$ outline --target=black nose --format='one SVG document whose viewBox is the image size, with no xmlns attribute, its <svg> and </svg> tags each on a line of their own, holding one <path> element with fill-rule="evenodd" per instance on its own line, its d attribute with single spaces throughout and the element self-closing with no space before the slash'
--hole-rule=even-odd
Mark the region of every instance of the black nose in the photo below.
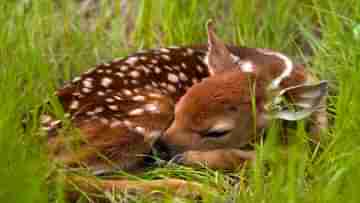
<svg viewBox="0 0 360 203">
<path fill-rule="evenodd" d="M 166 143 L 165 144 L 161 138 L 159 139 L 157 139 L 153 145 L 153 154 L 164 160 L 170 160 L 171 158 L 171 151 L 169 147 Z"/>
</svg>

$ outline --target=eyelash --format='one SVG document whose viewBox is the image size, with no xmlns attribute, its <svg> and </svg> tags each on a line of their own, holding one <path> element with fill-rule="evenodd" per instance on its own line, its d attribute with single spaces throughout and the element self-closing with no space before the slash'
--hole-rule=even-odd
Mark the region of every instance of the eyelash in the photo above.
<svg viewBox="0 0 360 203">
<path fill-rule="evenodd" d="M 202 133 L 203 137 L 216 138 L 222 137 L 226 135 L 226 134 L 230 132 L 230 130 L 226 130 L 222 131 L 218 131 L 208 132 L 209 131 Z"/>
</svg>

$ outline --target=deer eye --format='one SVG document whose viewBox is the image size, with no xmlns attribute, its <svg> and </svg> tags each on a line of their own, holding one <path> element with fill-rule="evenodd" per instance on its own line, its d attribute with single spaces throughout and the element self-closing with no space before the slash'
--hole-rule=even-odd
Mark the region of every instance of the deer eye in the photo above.
<svg viewBox="0 0 360 203">
<path fill-rule="evenodd" d="M 217 138 L 222 137 L 228 134 L 231 130 L 221 129 L 212 129 L 210 130 L 209 130 L 205 132 L 201 133 L 201 134 L 205 139 L 205 137 L 208 138 Z"/>
</svg>

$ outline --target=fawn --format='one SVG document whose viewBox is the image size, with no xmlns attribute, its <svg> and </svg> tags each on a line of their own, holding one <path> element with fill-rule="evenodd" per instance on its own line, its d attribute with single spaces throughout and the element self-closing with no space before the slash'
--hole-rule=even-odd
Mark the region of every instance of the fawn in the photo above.
<svg viewBox="0 0 360 203">
<path fill-rule="evenodd" d="M 163 48 L 136 53 L 125 58 L 116 59 L 108 63 L 101 64 L 77 77 L 67 85 L 57 91 L 57 95 L 72 124 L 80 131 L 78 147 L 73 149 L 66 147 L 68 140 L 76 139 L 56 131 L 62 123 L 44 114 L 42 123 L 50 135 L 48 139 L 49 153 L 52 159 L 59 160 L 69 167 L 87 166 L 95 175 L 120 169 L 132 172 L 140 168 L 144 161 L 144 154 L 149 154 L 153 146 L 167 152 L 172 156 L 179 157 L 178 161 L 185 164 L 206 163 L 209 167 L 226 169 L 238 167 L 242 162 L 256 158 L 254 152 L 240 150 L 243 146 L 251 142 L 256 132 L 263 130 L 270 119 L 298 120 L 312 115 L 316 132 L 327 127 L 326 111 L 318 108 L 324 104 L 327 88 L 326 81 L 316 82 L 313 76 L 301 65 L 295 64 L 284 54 L 266 49 L 226 46 L 216 35 L 211 21 L 207 25 L 208 35 L 208 45 Z M 150 191 L 155 188 L 168 187 L 178 190 L 198 185 L 177 179 L 165 179 L 146 182 L 122 180 L 103 180 L 96 183 L 101 189 L 108 190 L 115 188 L 122 190 L 133 188 L 143 191 Z M 77 177 L 73 179 L 79 182 L 88 190 L 93 190 L 86 178 Z"/>
</svg>

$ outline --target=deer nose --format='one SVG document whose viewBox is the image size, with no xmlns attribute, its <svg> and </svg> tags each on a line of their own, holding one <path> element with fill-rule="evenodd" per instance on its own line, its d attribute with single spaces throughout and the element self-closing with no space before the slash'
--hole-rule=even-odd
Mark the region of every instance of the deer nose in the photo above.
<svg viewBox="0 0 360 203">
<path fill-rule="evenodd" d="M 171 154 L 171 150 L 169 146 L 165 143 L 161 137 L 155 141 L 155 142 L 152 147 L 153 149 L 154 154 L 156 154 L 160 158 L 164 160 L 170 160 L 172 156 Z"/>
</svg>

